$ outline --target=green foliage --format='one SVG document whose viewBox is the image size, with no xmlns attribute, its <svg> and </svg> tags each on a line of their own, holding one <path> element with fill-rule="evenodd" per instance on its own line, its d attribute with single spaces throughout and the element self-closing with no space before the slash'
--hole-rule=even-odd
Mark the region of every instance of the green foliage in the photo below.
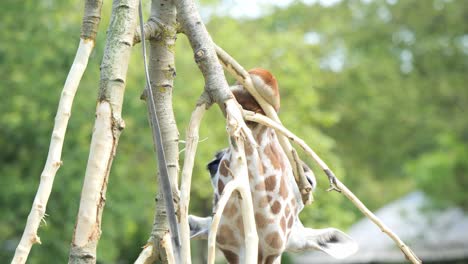
<svg viewBox="0 0 468 264">
<path fill-rule="evenodd" d="M 468 209 L 468 202 L 467 195 L 465 191 L 468 186 L 468 177 L 465 176 L 468 169 L 467 158 L 468 160 L 468 150 L 465 144 L 461 143 L 451 135 L 444 135 L 440 137 L 437 150 L 421 154 L 418 158 L 407 165 L 408 173 L 414 176 L 418 184 L 426 193 L 430 193 L 436 206 L 445 206 L 448 204 L 454 204 L 461 205 L 463 208 Z"/>
<path fill-rule="evenodd" d="M 468 124 L 465 117 L 468 104 L 468 6 L 462 1 L 369 1 L 346 0 L 330 7 L 295 2 L 286 8 L 269 8 L 265 16 L 254 19 L 240 19 L 212 16 L 207 26 L 214 40 L 247 68 L 260 67 L 269 69 L 278 77 L 282 98 L 280 116 L 286 126 L 306 141 L 365 203 L 374 209 L 416 188 L 425 190 L 438 205 L 455 204 L 467 208 Z M 0 263 L 9 261 L 21 236 L 46 157 L 58 99 L 78 43 L 82 5 L 81 1 L 24 1 L 20 4 L 7 0 L 0 11 L 3 31 L 0 47 L 0 173 L 0 205 L 3 211 L 0 221 Z M 140 48 L 136 47 L 130 63 L 123 112 L 126 128 L 121 137 L 110 177 L 98 255 L 99 263 L 132 262 L 148 238 L 153 219 L 156 169 L 145 105 L 139 98 L 144 85 Z M 47 209 L 46 222 L 38 229 L 43 245 L 33 247 L 29 263 L 66 262 L 77 212 L 93 123 L 99 79 L 99 69 L 111 7 L 104 3 L 102 20 L 96 48 L 76 96 L 63 150 L 63 166 L 58 171 Z M 201 215 L 210 215 L 212 193 L 205 165 L 216 151 L 227 146 L 225 126 L 221 111 L 214 105 L 203 119 L 192 185 L 191 212 Z M 187 40 L 182 34 L 177 41 L 176 54 L 177 75 L 174 93 L 174 109 L 182 141 L 192 111 L 204 85 Z M 332 226 L 346 228 L 362 216 L 341 194 L 325 192 L 329 181 L 310 159 L 305 160 L 313 167 L 319 182 L 314 204 L 305 208 L 300 217 L 306 225 L 316 227 Z M 212 0 L 202 2 L 211 7 L 216 4 Z"/>
</svg>

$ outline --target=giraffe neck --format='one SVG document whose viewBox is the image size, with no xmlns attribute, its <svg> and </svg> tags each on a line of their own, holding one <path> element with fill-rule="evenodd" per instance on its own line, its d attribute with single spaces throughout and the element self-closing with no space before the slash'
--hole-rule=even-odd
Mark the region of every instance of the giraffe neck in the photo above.
<svg viewBox="0 0 468 264">
<path fill-rule="evenodd" d="M 258 259 L 259 263 L 277 263 L 284 250 L 294 222 L 297 217 L 299 204 L 295 194 L 293 182 L 292 170 L 285 154 L 280 145 L 273 129 L 257 124 L 249 124 L 258 145 L 257 147 L 245 143 L 245 150 L 256 225 L 259 238 L 259 252 Z M 244 236 L 242 220 L 239 204 L 239 197 L 234 195 L 230 199 L 224 210 L 217 239 L 217 243 L 230 263 L 238 263 L 242 261 L 245 250 L 243 244 Z M 221 160 L 218 175 L 217 192 L 221 193 L 228 181 L 233 179 L 228 173 L 230 164 L 231 150 L 229 149 Z"/>
</svg>

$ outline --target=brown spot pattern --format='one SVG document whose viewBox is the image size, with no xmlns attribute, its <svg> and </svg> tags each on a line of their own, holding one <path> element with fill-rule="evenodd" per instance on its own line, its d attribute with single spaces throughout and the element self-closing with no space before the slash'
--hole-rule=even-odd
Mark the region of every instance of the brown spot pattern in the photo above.
<svg viewBox="0 0 468 264">
<path fill-rule="evenodd" d="M 276 185 L 276 177 L 275 179 L 274 175 L 270 175 L 272 176 L 266 177 L 265 182 L 265 189 L 268 191 L 273 191 L 275 189 Z"/>
<path fill-rule="evenodd" d="M 255 187 L 255 190 L 261 191 L 265 190 L 265 183 L 263 181 L 259 182 Z"/>
<path fill-rule="evenodd" d="M 267 257 L 265 261 L 265 264 L 273 264 L 275 261 L 280 255 L 271 255 Z"/>
<path fill-rule="evenodd" d="M 279 193 L 282 198 L 286 199 L 288 195 L 288 189 L 284 178 L 284 174 L 281 178 L 280 182 L 280 186 Z"/>
<path fill-rule="evenodd" d="M 239 263 L 239 259 L 238 255 L 233 252 L 229 250 L 223 249 L 221 249 L 227 261 L 231 264 L 235 264 Z"/>
<path fill-rule="evenodd" d="M 271 162 L 271 165 L 276 169 L 280 169 L 280 164 L 277 153 L 273 146 L 270 144 L 269 144 L 264 148 L 264 152 L 267 157 Z"/>
<path fill-rule="evenodd" d="M 289 216 L 291 211 L 290 206 L 289 204 L 286 204 L 285 209 L 285 214 L 283 215 L 288 216 Z"/>
<path fill-rule="evenodd" d="M 265 242 L 271 247 L 275 249 L 279 249 L 283 246 L 283 242 L 281 237 L 280 236 L 278 232 L 274 232 L 269 234 L 265 237 Z"/>
<path fill-rule="evenodd" d="M 228 169 L 230 164 L 228 160 L 224 159 L 223 161 L 222 159 L 219 169 L 219 173 L 224 176 L 228 176 L 229 172 Z"/>
<path fill-rule="evenodd" d="M 253 149 L 251 145 L 249 144 L 245 144 L 244 149 L 245 147 L 245 153 L 247 156 L 251 156 L 253 153 Z"/>
<path fill-rule="evenodd" d="M 223 216 L 230 218 L 234 217 L 238 212 L 239 211 L 237 207 L 234 203 L 229 202 L 224 209 L 223 214 Z"/>
<path fill-rule="evenodd" d="M 219 228 L 219 232 L 216 238 L 217 243 L 221 245 L 231 244 L 231 245 L 235 246 L 239 246 L 238 241 L 234 239 L 234 234 L 233 232 L 228 225 L 221 225 Z"/>
<path fill-rule="evenodd" d="M 267 206 L 269 202 L 268 198 L 266 197 L 268 196 L 264 196 L 260 198 L 258 202 L 258 204 L 259 208 L 263 208 Z"/>
<path fill-rule="evenodd" d="M 290 216 L 288 220 L 288 228 L 291 228 L 293 224 L 294 217 Z"/>
<path fill-rule="evenodd" d="M 267 128 L 268 127 L 263 126 L 259 126 L 257 129 L 255 138 L 258 144 L 260 145 L 263 140 L 264 139 L 266 135 L 265 132 Z"/>
<path fill-rule="evenodd" d="M 270 202 L 274 199 L 273 198 L 271 195 L 267 195 L 267 197 L 268 203 L 272 203 Z"/>
<path fill-rule="evenodd" d="M 222 194 L 223 191 L 225 186 L 222 180 L 220 178 L 218 181 L 218 193 L 221 194 Z"/>
<path fill-rule="evenodd" d="M 260 175 L 264 175 L 264 167 L 261 161 L 259 160 L 261 159 L 257 159 L 257 173 Z"/>
<path fill-rule="evenodd" d="M 283 216 L 280 221 L 280 225 L 283 232 L 284 233 L 286 233 L 286 220 L 284 216 Z"/>
<path fill-rule="evenodd" d="M 242 237 L 244 233 L 244 227 L 243 222 L 242 215 L 239 215 L 236 220 L 237 233 L 238 231 Z"/>
<path fill-rule="evenodd" d="M 277 201 L 275 201 L 271 207 L 271 210 L 273 214 L 278 214 L 281 210 L 281 203 Z"/>
<path fill-rule="evenodd" d="M 253 180 L 254 178 L 252 172 L 249 170 L 248 169 L 248 174 L 249 180 Z"/>
<path fill-rule="evenodd" d="M 266 217 L 260 213 L 255 213 L 255 216 L 256 226 L 260 229 L 264 228 L 268 223 L 268 221 Z"/>
</svg>

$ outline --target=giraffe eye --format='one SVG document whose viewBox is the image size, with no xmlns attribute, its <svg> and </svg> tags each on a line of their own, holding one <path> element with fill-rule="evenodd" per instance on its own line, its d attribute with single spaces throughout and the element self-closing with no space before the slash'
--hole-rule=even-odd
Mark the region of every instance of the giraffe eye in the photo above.
<svg viewBox="0 0 468 264">
<path fill-rule="evenodd" d="M 317 184 L 317 182 L 315 176 L 313 172 L 308 166 L 307 164 L 303 162 L 303 169 L 308 182 L 309 182 L 311 186 L 313 191 L 315 191 Z"/>
</svg>

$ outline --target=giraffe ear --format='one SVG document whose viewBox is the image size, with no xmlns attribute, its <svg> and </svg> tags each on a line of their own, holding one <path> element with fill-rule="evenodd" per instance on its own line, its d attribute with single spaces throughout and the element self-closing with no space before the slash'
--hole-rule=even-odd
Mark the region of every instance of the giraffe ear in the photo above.
<svg viewBox="0 0 468 264">
<path fill-rule="evenodd" d="M 307 228 L 308 233 L 307 240 L 310 247 L 315 248 L 324 252 L 335 258 L 342 259 L 347 257 L 355 253 L 358 249 L 358 245 L 353 239 L 343 232 L 337 229 L 333 228 L 328 228 L 315 230 L 313 229 Z"/>
<path fill-rule="evenodd" d="M 190 239 L 208 239 L 209 232 L 212 220 L 212 217 L 198 217 L 193 215 L 189 215 Z"/>
<path fill-rule="evenodd" d="M 343 232 L 335 228 L 315 229 L 307 228 L 303 227 L 301 223 L 296 223 L 293 229 L 287 244 L 287 251 L 295 252 L 299 252 L 313 250 L 320 250 L 337 259 L 343 259 L 355 253 L 358 249 L 357 243 L 350 237 Z"/>
<path fill-rule="evenodd" d="M 258 90 L 262 97 L 270 104 L 274 107 L 278 113 L 280 106 L 280 98 L 277 80 L 269 71 L 261 68 L 255 68 L 248 71 L 251 76 L 253 84 L 254 83 L 256 90 Z"/>
</svg>

